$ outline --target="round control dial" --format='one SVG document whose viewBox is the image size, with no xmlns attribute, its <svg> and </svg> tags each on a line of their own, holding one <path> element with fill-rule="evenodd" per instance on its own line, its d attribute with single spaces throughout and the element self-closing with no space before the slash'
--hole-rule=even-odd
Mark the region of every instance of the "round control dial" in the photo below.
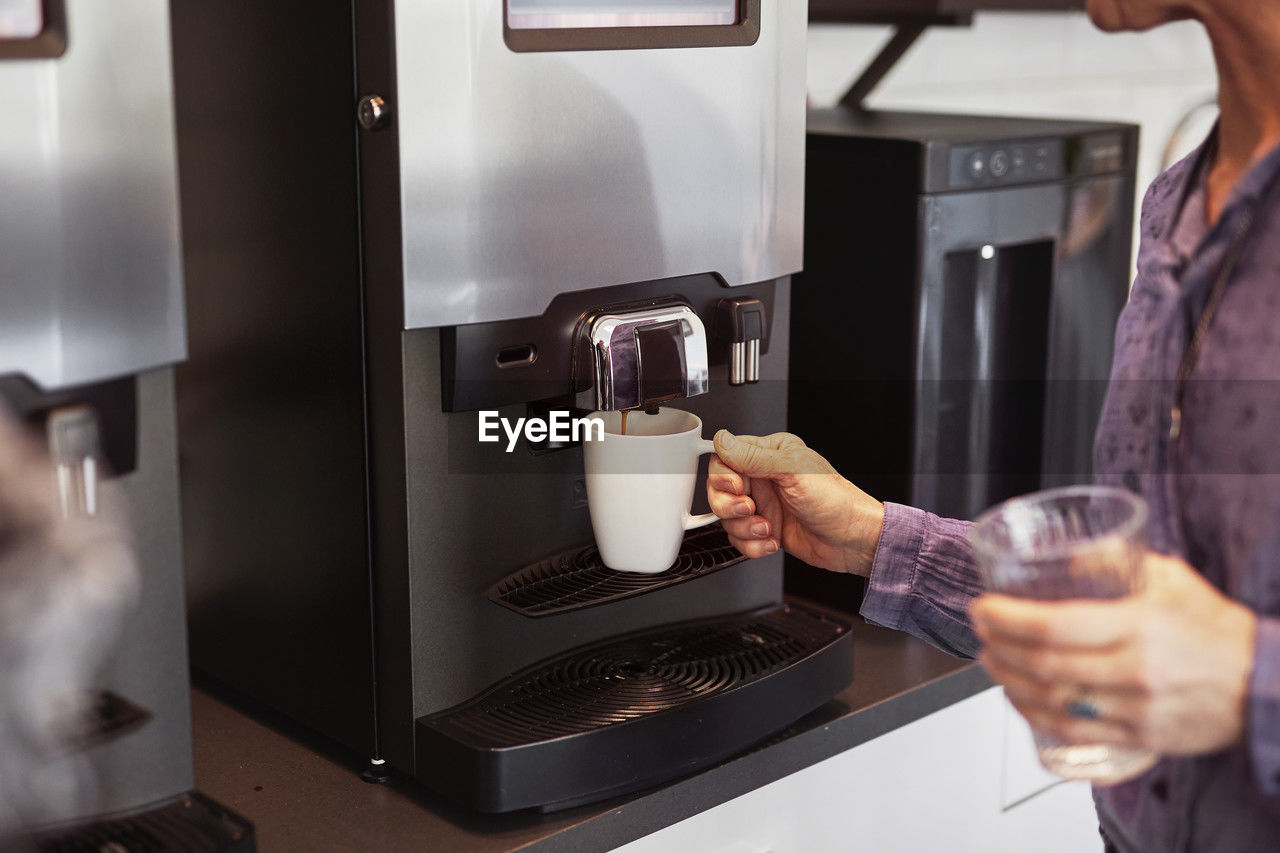
<svg viewBox="0 0 1280 853">
<path fill-rule="evenodd" d="M 1003 150 L 997 150 L 991 154 L 988 165 L 988 169 L 991 176 L 998 179 L 1004 177 L 1009 174 L 1011 167 L 1011 159 L 1009 154 Z"/>
<path fill-rule="evenodd" d="M 974 180 L 980 180 L 985 176 L 987 168 L 987 164 L 985 152 L 978 151 L 973 153 L 968 159 L 967 166 L 970 177 Z"/>
</svg>

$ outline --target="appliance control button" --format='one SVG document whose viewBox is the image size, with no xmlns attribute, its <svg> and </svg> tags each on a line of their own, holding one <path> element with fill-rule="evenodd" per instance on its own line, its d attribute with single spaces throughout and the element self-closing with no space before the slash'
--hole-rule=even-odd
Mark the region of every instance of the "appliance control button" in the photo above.
<svg viewBox="0 0 1280 853">
<path fill-rule="evenodd" d="M 987 165 L 985 152 L 977 151 L 969 157 L 967 166 L 970 177 L 975 180 L 980 180 L 986 175 Z"/>
<path fill-rule="evenodd" d="M 1012 171 L 1014 175 L 1021 175 L 1025 173 L 1026 167 L 1026 157 L 1023 149 L 1019 148 L 1013 150 L 1011 157 Z"/>
<path fill-rule="evenodd" d="M 1011 167 L 1010 158 L 1007 152 L 1003 150 L 997 150 L 991 155 L 988 167 L 990 174 L 996 178 L 1004 178 L 1009 172 Z"/>
</svg>

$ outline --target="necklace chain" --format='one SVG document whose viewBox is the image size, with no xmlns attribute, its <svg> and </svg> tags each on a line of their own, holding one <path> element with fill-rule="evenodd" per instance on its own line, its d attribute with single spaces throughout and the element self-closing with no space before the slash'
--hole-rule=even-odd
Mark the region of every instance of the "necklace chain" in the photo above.
<svg viewBox="0 0 1280 853">
<path fill-rule="evenodd" d="M 1234 236 L 1225 259 L 1191 338 L 1184 352 L 1176 379 L 1175 397 L 1172 409 L 1169 435 L 1171 440 L 1177 441 L 1182 433 L 1182 403 L 1187 382 L 1196 365 L 1203 342 L 1225 294 L 1226 286 L 1239 261 L 1246 237 L 1252 226 L 1252 213 L 1246 213 Z"/>
</svg>

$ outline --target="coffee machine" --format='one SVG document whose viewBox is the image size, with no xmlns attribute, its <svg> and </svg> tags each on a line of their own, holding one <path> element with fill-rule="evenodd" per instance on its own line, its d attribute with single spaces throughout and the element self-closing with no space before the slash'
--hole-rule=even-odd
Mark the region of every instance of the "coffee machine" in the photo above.
<svg viewBox="0 0 1280 853">
<path fill-rule="evenodd" d="M 390 766 L 477 810 L 555 809 L 657 784 L 748 748 L 829 699 L 853 678 L 848 624 L 782 600 L 781 557 L 745 563 L 717 526 L 689 533 L 675 567 L 650 577 L 607 570 L 592 545 L 580 445 L 543 435 L 507 444 L 478 441 L 482 412 L 512 421 L 673 404 L 699 415 L 708 428 L 766 434 L 784 428 L 791 275 L 799 269 L 803 207 L 805 6 L 785 0 L 698 0 L 680 5 L 604 0 L 569 5 L 541 0 L 173 2 L 191 354 L 178 379 L 192 659 L 204 673 L 371 758 L 373 772 Z"/>
<path fill-rule="evenodd" d="M 791 360 L 790 428 L 878 499 L 917 506 L 948 517 L 972 518 L 991 505 L 1017 494 L 1090 480 L 1093 436 L 1109 379 L 1115 324 L 1129 291 L 1138 128 L 1116 123 L 864 110 L 843 106 L 809 112 L 805 271 L 798 279 L 791 321 L 797 333 Z M 831 600 L 849 597 L 848 582 L 793 562 L 788 569 L 792 589 Z"/>
<path fill-rule="evenodd" d="M 44 439 L 52 464 L 47 483 L 58 489 L 64 515 L 96 515 L 107 502 L 122 505 L 130 523 L 138 570 L 137 598 L 74 732 L 67 733 L 74 748 L 64 761 L 89 770 L 91 796 L 41 803 L 36 828 L 40 849 L 117 849 L 119 843 L 157 849 L 253 849 L 252 828 L 194 792 L 182 573 L 172 366 L 185 356 L 167 3 L 162 0 L 6 0 L 0 4 L 0 223 L 0 404 Z"/>
<path fill-rule="evenodd" d="M 791 421 L 798 432 L 881 498 L 968 519 L 1000 500 L 1025 492 L 1089 479 L 1093 436 L 1109 376 L 1115 323 L 1129 291 L 1138 128 L 1114 123 L 836 109 L 810 112 L 805 284 L 791 321 L 808 333 L 792 350 Z M 842 371 L 832 372 L 832 352 L 841 352 Z"/>
</svg>

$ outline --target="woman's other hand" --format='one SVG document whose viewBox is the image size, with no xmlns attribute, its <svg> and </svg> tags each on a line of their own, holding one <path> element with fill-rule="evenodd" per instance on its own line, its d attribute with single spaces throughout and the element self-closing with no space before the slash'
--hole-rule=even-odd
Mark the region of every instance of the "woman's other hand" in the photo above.
<svg viewBox="0 0 1280 853">
<path fill-rule="evenodd" d="M 1246 607 L 1227 598 L 1183 561 L 1149 552 L 1144 561 L 1145 591 L 1117 600 L 1044 602 L 988 594 L 976 601 L 971 610 L 973 625 L 984 646 L 980 658 L 994 680 L 1003 685 L 1010 700 L 1033 726 L 1068 743 L 1104 743 L 1148 749 L 1168 755 L 1194 755 L 1219 751 L 1241 741 L 1245 727 L 1248 683 L 1253 666 L 1257 616 Z M 1084 700 L 1091 711 L 1082 718 L 1071 711 Z"/>
</svg>

